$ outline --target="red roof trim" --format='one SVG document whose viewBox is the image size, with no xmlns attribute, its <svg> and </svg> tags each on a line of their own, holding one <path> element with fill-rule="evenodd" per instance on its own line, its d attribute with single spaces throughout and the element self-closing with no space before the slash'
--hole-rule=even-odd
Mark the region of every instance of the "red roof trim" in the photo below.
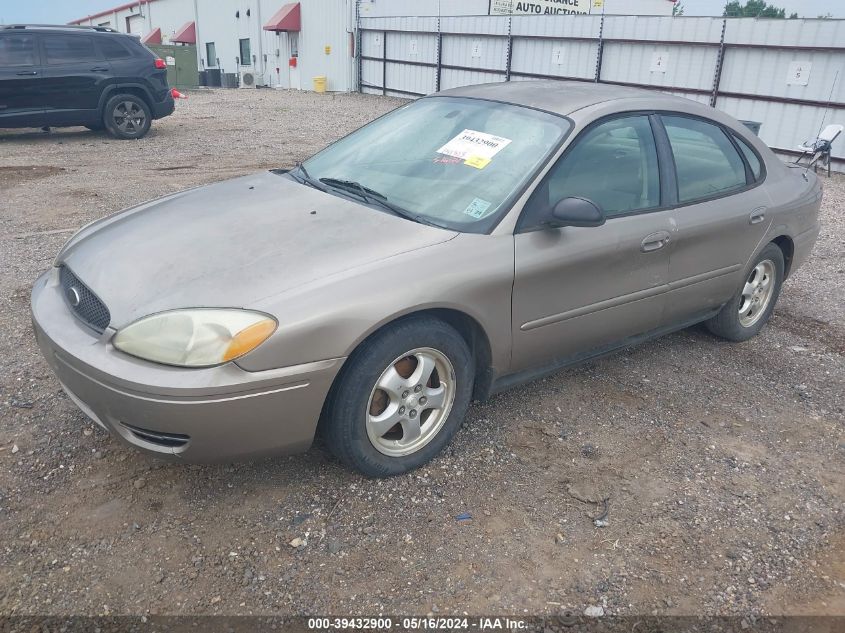
<svg viewBox="0 0 845 633">
<path fill-rule="evenodd" d="M 282 31 L 289 32 L 293 31 L 297 32 L 301 30 L 301 17 L 300 2 L 285 4 L 263 27 L 264 30 L 280 32 Z"/>
<path fill-rule="evenodd" d="M 196 27 L 195 22 L 191 21 L 181 27 L 171 39 L 171 42 L 190 44 L 196 44 Z"/>
<path fill-rule="evenodd" d="M 84 22 L 117 12 L 147 4 L 154 2 L 156 0 L 135 0 L 134 2 L 130 2 L 116 7 L 93 14 L 87 16 L 70 22 L 67 24 L 80 24 Z"/>
<path fill-rule="evenodd" d="M 162 42 L 162 34 L 160 28 L 156 28 L 151 31 L 141 39 L 141 42 L 145 44 L 153 44 L 160 45 Z"/>
</svg>

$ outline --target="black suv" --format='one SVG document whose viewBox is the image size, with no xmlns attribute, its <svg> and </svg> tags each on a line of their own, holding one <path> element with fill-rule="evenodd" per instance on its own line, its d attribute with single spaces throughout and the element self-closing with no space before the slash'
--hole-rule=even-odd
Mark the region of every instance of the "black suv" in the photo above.
<svg viewBox="0 0 845 633">
<path fill-rule="evenodd" d="M 148 132 L 152 120 L 167 116 L 174 111 L 174 100 L 167 83 L 165 63 L 135 37 L 118 33 L 111 28 L 32 25 L 0 26 L 0 127 L 36 127 L 85 126 L 93 130 L 105 130 L 118 139 L 139 139 Z"/>
</svg>

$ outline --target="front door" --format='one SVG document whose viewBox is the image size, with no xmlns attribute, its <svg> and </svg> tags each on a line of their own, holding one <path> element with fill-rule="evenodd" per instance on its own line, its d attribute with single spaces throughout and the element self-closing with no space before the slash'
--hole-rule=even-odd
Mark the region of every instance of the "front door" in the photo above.
<svg viewBox="0 0 845 633">
<path fill-rule="evenodd" d="M 545 178 L 528 203 L 515 239 L 515 275 L 512 304 L 513 342 L 512 371 L 562 364 L 599 351 L 661 326 L 669 271 L 669 255 L 674 227 L 672 212 L 662 208 L 658 156 L 651 124 L 648 115 L 627 115 L 600 122 L 583 132 Z M 601 227 L 542 228 L 543 211 L 565 197 L 589 198 L 605 211 L 607 222 Z"/>
<path fill-rule="evenodd" d="M 40 125 L 43 114 L 43 97 L 41 93 L 41 69 L 36 36 L 31 33 L 13 33 L 0 33 L 0 127 L 7 126 L 26 127 Z"/>
<path fill-rule="evenodd" d="M 50 33 L 42 37 L 42 55 L 44 62 L 43 70 L 46 100 L 46 111 L 48 123 L 52 125 L 81 124 L 83 119 L 95 122 L 99 120 L 98 109 L 103 86 L 111 75 L 111 67 L 98 50 L 92 35 Z"/>
</svg>

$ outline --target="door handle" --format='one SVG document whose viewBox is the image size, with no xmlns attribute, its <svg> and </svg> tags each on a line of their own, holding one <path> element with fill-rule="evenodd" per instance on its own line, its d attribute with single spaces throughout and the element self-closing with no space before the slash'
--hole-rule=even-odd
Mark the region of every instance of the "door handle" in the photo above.
<svg viewBox="0 0 845 633">
<path fill-rule="evenodd" d="M 38 74 L 38 72 L 36 71 L 21 71 L 16 74 L 19 76 L 34 76 Z"/>
<path fill-rule="evenodd" d="M 749 224 L 753 225 L 765 221 L 765 213 L 766 209 L 762 206 L 761 208 L 755 209 L 751 214 L 749 218 Z"/>
<path fill-rule="evenodd" d="M 99 67 L 90 68 L 91 72 L 107 72 L 110 70 L 108 69 L 109 68 L 97 66 Z"/>
<path fill-rule="evenodd" d="M 658 250 L 666 246 L 670 241 L 670 234 L 666 231 L 658 231 L 644 238 L 641 244 L 641 252 L 650 252 Z"/>
</svg>

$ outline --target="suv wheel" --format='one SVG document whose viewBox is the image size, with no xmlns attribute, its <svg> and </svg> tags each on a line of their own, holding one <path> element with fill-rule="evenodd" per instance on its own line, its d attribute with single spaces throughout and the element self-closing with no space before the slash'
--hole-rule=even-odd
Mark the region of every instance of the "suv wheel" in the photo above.
<svg viewBox="0 0 845 633">
<path fill-rule="evenodd" d="M 738 342 L 747 340 L 758 334 L 772 314 L 781 289 L 785 269 L 783 253 L 777 245 L 769 243 L 759 254 L 749 272 L 744 283 L 732 300 L 727 303 L 717 315 L 704 324 L 713 333 L 725 339 Z"/>
<path fill-rule="evenodd" d="M 145 136 L 150 128 L 152 118 L 150 109 L 142 99 L 132 94 L 120 94 L 109 99 L 104 107 L 103 121 L 105 128 L 113 137 L 123 140 L 139 139 Z"/>
<path fill-rule="evenodd" d="M 470 402 L 474 378 L 474 365 L 471 352 L 462 336 L 445 322 L 429 317 L 419 317 L 397 322 L 360 346 L 350 357 L 330 397 L 323 422 L 323 435 L 330 450 L 346 464 L 371 477 L 389 477 L 410 471 L 428 462 L 446 446 L 460 427 Z"/>
</svg>

